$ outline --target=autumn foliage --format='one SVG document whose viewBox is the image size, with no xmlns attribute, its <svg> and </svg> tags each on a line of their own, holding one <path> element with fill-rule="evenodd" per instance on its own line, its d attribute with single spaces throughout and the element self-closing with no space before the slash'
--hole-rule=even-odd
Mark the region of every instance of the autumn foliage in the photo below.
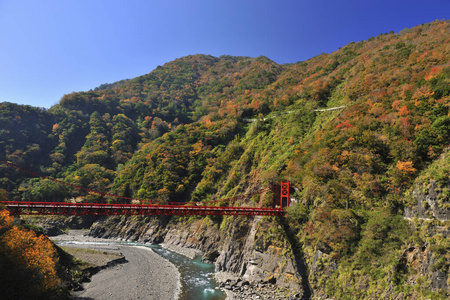
<svg viewBox="0 0 450 300">
<path fill-rule="evenodd" d="M 283 180 L 290 180 L 297 203 L 288 216 L 297 236 L 312 253 L 318 249 L 333 258 L 333 263 L 373 261 L 393 262 L 394 258 L 369 245 L 379 237 L 397 251 L 410 237 L 402 233 L 406 227 L 399 214 L 406 208 L 405 195 L 419 174 L 428 168 L 450 145 L 450 22 L 436 21 L 396 33 L 382 34 L 364 41 L 353 42 L 329 54 L 324 53 L 302 62 L 280 65 L 265 57 L 245 57 L 193 55 L 174 60 L 140 77 L 102 85 L 92 91 L 65 94 L 59 103 L 48 110 L 0 102 L 0 158 L 42 174 L 88 189 L 119 195 L 140 203 L 196 202 L 245 194 Z M 45 179 L 35 178 L 0 165 L 0 185 L 10 200 L 110 202 L 123 201 L 65 187 L 56 187 Z M 362 263 L 353 269 L 366 274 L 382 268 L 374 263 L 362 271 Z M 345 298 L 336 291 L 346 289 L 345 283 L 326 294 L 336 298 Z M 244 199 L 259 204 L 270 204 L 269 195 L 258 199 Z M 360 294 L 361 298 L 373 298 L 377 296 Z M 314 283 L 322 288 L 329 283 Z"/>
<path fill-rule="evenodd" d="M 19 228 L 12 224 L 13 219 L 6 210 L 0 210 L 0 293 L 3 299 L 44 299 L 51 292 L 60 287 L 60 280 L 56 272 L 57 255 L 53 244 L 43 235 L 37 236 L 34 231 Z"/>
</svg>

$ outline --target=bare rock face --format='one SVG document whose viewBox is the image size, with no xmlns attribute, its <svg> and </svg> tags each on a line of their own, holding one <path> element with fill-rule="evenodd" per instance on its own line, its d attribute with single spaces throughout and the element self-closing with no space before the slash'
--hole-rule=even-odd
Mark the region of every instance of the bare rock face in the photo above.
<svg viewBox="0 0 450 300">
<path fill-rule="evenodd" d="M 298 291 L 302 290 L 301 281 L 302 281 L 294 261 L 289 255 L 291 253 L 286 249 L 272 245 L 268 245 L 267 248 L 261 246 L 259 240 L 264 237 L 258 232 L 261 225 L 262 217 L 257 217 L 252 221 L 252 226 L 246 239 L 244 246 L 243 256 L 240 268 L 239 275 L 244 279 L 253 282 L 266 282 L 274 284 L 281 288 L 291 288 Z"/>
<path fill-rule="evenodd" d="M 67 228 L 74 229 L 85 229 L 90 228 L 93 223 L 97 220 L 97 216 L 72 216 L 68 217 L 52 216 L 40 216 L 35 217 L 31 224 L 42 228 L 44 233 L 48 236 L 54 236 L 59 235 L 64 233 Z M 19 218 L 18 218 L 18 222 L 25 222 Z M 26 222 L 30 222 L 28 219 Z"/>
<path fill-rule="evenodd" d="M 216 250 L 212 250 L 214 251 L 211 251 L 204 253 L 202 257 L 202 261 L 206 263 L 214 264 L 214 263 L 220 255 L 220 253 Z"/>
<path fill-rule="evenodd" d="M 221 220 L 216 222 L 209 218 L 203 218 L 195 220 L 184 218 L 180 219 L 133 217 L 114 217 L 110 218 L 102 218 L 91 227 L 90 235 L 96 237 L 111 238 L 149 243 L 163 243 L 169 248 L 178 248 L 182 247 L 201 251 L 203 261 L 215 264 L 216 271 L 233 274 L 243 281 L 261 290 L 268 286 L 276 294 L 275 290 L 283 288 L 283 293 L 277 294 L 277 299 L 283 299 L 303 294 L 302 281 L 292 250 L 289 246 L 285 247 L 273 245 L 266 235 L 267 226 L 262 221 L 263 217 L 229 217 L 224 224 Z M 237 291 L 250 289 L 243 286 L 236 287 Z M 285 241 L 284 245 L 289 245 Z"/>
<path fill-rule="evenodd" d="M 431 180 L 426 188 L 420 185 L 415 187 L 412 193 L 412 197 L 415 201 L 417 205 L 410 206 L 405 208 L 404 216 L 408 218 L 412 218 L 415 216 L 419 218 L 428 219 L 434 218 L 442 221 L 446 221 L 450 220 L 450 200 L 447 194 L 447 191 L 443 190 L 450 188 L 450 181 L 444 189 L 438 185 L 436 180 Z"/>
<path fill-rule="evenodd" d="M 338 266 L 337 265 L 335 261 L 331 258 L 329 254 L 323 252 L 319 249 L 318 248 L 316 252 L 315 252 L 311 266 L 311 275 L 315 276 L 314 275 L 318 272 L 321 272 L 327 276 L 331 276 L 334 270 L 336 270 Z M 325 261 L 329 262 L 325 265 L 323 263 L 319 263 L 319 261 L 321 262 Z"/>
<path fill-rule="evenodd" d="M 241 269 L 241 275 L 243 279 L 255 282 L 263 282 L 275 284 L 276 283 L 278 287 L 294 288 L 297 290 L 301 290 L 301 279 L 291 259 L 287 259 L 282 253 L 284 249 L 277 247 L 269 246 L 268 251 L 262 253 L 256 250 L 254 250 L 247 254 L 246 258 L 243 262 Z"/>
<path fill-rule="evenodd" d="M 430 282 L 430 288 L 434 291 L 442 290 L 450 292 L 450 287 L 447 281 L 448 277 L 447 273 L 441 270 L 435 268 L 437 257 L 433 255 L 428 244 L 423 245 L 425 246 L 420 247 L 416 247 L 412 246 L 405 250 L 402 256 L 402 262 L 405 266 L 409 266 L 415 270 L 415 274 L 408 277 L 408 281 L 412 284 L 416 284 L 418 280 L 422 277 L 426 277 Z"/>
<path fill-rule="evenodd" d="M 405 208 L 404 217 L 411 220 L 411 227 L 425 236 L 424 240 L 430 241 L 431 245 L 426 243 L 421 247 L 415 246 L 411 246 L 404 251 L 401 261 L 405 268 L 413 269 L 412 275 L 408 276 L 408 284 L 413 285 L 420 285 L 424 280 L 429 283 L 429 288 L 433 291 L 445 291 L 450 294 L 448 267 L 449 261 L 442 248 L 445 243 L 436 243 L 436 241 L 443 240 L 450 238 L 450 231 L 448 225 L 450 218 L 450 200 L 449 198 L 450 180 L 439 182 L 433 179 L 424 182 L 429 184 L 420 183 L 415 185 L 411 195 L 410 203 L 415 203 Z"/>
</svg>

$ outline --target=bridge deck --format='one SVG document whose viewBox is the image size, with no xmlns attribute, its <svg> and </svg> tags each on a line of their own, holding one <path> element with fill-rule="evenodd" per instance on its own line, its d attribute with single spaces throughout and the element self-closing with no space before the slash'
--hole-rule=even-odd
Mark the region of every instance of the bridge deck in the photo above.
<svg viewBox="0 0 450 300">
<path fill-rule="evenodd" d="M 280 203 L 279 208 L 269 208 L 225 206 L 215 206 L 197 205 L 197 203 L 174 203 L 161 205 L 157 204 L 115 204 L 93 203 L 42 202 L 0 201 L 0 203 L 6 206 L 13 215 L 31 214 L 38 215 L 250 215 L 269 215 L 273 216 L 286 214 L 284 207 L 288 208 L 289 202 L 289 182 L 281 182 L 280 199 Z M 67 182 L 45 176 L 6 161 L 0 160 L 0 164 L 16 169 L 20 172 L 54 182 L 56 184 L 63 185 L 76 190 L 92 193 L 106 197 L 112 197 L 124 201 L 142 200 L 93 190 Z M 234 201 L 241 199 L 249 199 L 255 195 L 265 193 L 275 189 L 276 185 L 272 185 L 250 193 L 225 199 L 213 200 L 207 202 L 215 204 Z M 144 199 L 140 203 L 146 203 Z"/>
<path fill-rule="evenodd" d="M 6 206 L 12 215 L 248 215 L 246 216 L 259 215 L 276 216 L 286 214 L 285 210 L 277 208 L 238 207 L 207 206 L 189 205 L 148 205 L 126 204 L 110 204 L 88 203 L 43 202 L 28 202 L 6 201 L 1 201 L 0 203 Z"/>
</svg>

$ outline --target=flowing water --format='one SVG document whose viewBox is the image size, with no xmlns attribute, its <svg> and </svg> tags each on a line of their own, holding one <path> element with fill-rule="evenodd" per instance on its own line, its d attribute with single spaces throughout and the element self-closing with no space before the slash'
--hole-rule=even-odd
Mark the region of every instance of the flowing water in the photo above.
<svg viewBox="0 0 450 300">
<path fill-rule="evenodd" d="M 87 245 L 91 244 L 118 245 L 136 245 L 148 247 L 161 256 L 173 263 L 179 270 L 181 277 L 182 289 L 180 295 L 179 300 L 222 300 L 226 298 L 226 294 L 222 291 L 218 289 L 218 285 L 214 279 L 214 265 L 201 262 L 200 258 L 192 260 L 182 255 L 168 250 L 156 245 L 151 245 L 128 242 L 89 242 L 67 241 L 55 241 L 55 243 L 60 245 L 69 244 L 80 244 Z"/>
<path fill-rule="evenodd" d="M 225 299 L 226 295 L 223 291 L 219 290 L 216 283 L 213 278 L 214 272 L 214 265 L 201 262 L 200 258 L 192 260 L 182 255 L 175 253 L 156 245 L 151 245 L 150 247 L 157 253 L 168 260 L 172 263 L 177 266 L 181 274 L 182 286 L 183 284 L 182 292 L 179 299 L 182 300 L 192 300 L 196 299 L 203 300 L 218 300 Z"/>
</svg>

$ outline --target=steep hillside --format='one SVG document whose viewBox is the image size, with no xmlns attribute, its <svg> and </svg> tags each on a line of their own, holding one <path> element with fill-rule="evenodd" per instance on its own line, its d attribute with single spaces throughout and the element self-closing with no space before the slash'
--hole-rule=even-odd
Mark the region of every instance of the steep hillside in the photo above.
<svg viewBox="0 0 450 300">
<path fill-rule="evenodd" d="M 306 61 L 281 66 L 267 58 L 195 55 L 181 58 L 157 68 L 147 75 L 102 86 L 90 91 L 65 95 L 58 104 L 47 111 L 5 103 L 1 103 L 0 158 L 42 174 L 95 190 L 138 199 L 142 202 L 203 201 L 247 193 L 286 179 L 291 181 L 293 204 L 284 220 L 266 219 L 267 223 L 285 233 L 272 235 L 260 250 L 269 251 L 270 246 L 289 249 L 283 254 L 297 261 L 303 288 L 306 294 L 333 298 L 356 297 L 374 298 L 389 297 L 419 298 L 428 297 L 445 298 L 449 291 L 449 245 L 445 241 L 448 224 L 448 149 L 450 137 L 450 22 L 435 21 L 396 33 L 382 34 L 365 41 L 350 44 L 330 54 L 322 54 Z M 56 187 L 42 179 L 37 179 L 0 165 L 0 188 L 10 200 L 69 200 L 113 202 L 117 199 Z M 430 195 L 439 190 L 438 210 L 418 209 L 415 204 L 427 201 L 410 198 L 419 192 Z M 254 222 L 239 226 L 225 218 L 212 219 L 220 236 L 238 227 L 249 234 Z M 427 257 L 427 266 L 419 270 L 408 252 Z M 261 205 L 269 205 L 273 195 L 267 194 L 245 200 Z M 240 245 L 223 251 L 250 250 L 243 241 Z M 230 268 L 226 271 L 238 272 L 237 267 Z M 175 218 L 172 222 L 186 222 Z"/>
</svg>

